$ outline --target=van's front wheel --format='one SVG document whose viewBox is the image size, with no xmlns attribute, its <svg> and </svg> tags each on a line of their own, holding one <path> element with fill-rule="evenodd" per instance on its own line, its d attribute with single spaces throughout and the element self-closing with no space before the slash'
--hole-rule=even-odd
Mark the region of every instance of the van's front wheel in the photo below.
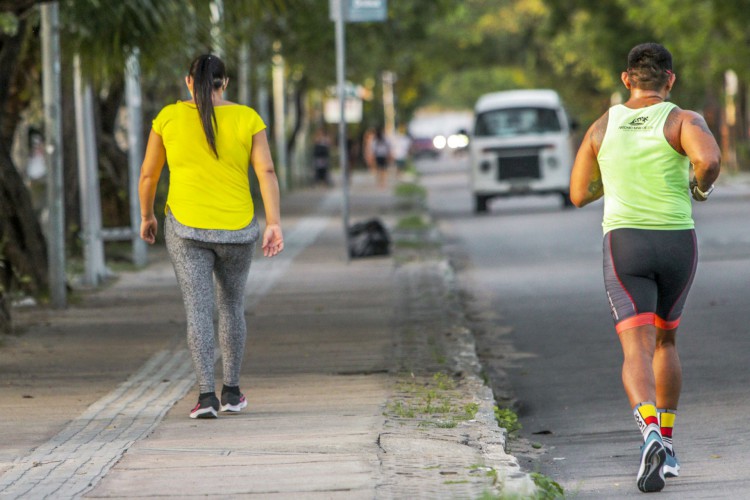
<svg viewBox="0 0 750 500">
<path fill-rule="evenodd" d="M 479 214 L 482 213 L 486 213 L 488 210 L 488 204 L 490 197 L 483 195 L 476 194 L 475 197 L 475 213 Z"/>
</svg>

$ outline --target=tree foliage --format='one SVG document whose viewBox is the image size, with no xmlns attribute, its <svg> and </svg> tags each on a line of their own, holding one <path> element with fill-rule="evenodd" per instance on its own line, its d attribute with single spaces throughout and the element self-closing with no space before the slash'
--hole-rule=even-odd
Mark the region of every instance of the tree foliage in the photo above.
<svg viewBox="0 0 750 500">
<path fill-rule="evenodd" d="M 747 141 L 747 105 L 750 76 L 750 10 L 744 0 L 659 0 L 637 0 L 461 0 L 389 0 L 387 22 L 347 24 L 347 80 L 366 86 L 376 100 L 365 107 L 369 124 L 381 121 L 380 78 L 383 71 L 394 72 L 397 112 L 402 123 L 419 107 L 470 108 L 481 93 L 512 88 L 548 87 L 560 91 L 574 115 L 587 124 L 608 107 L 613 93 L 626 94 L 618 76 L 625 67 L 627 52 L 635 44 L 647 41 L 661 42 L 673 52 L 678 80 L 673 97 L 681 106 L 713 113 L 710 125 L 719 128 L 726 70 L 733 69 L 740 79 L 738 141 Z M 213 25 L 209 0 L 59 0 L 63 49 L 64 76 L 68 75 L 72 54 L 80 54 L 86 75 L 94 81 L 99 104 L 97 121 L 102 172 L 115 184 L 112 199 L 122 192 L 124 153 L 117 144 L 115 123 L 123 95 L 123 69 L 126 58 L 136 46 L 141 54 L 144 107 L 147 119 L 166 102 L 185 96 L 181 81 L 191 59 L 197 54 L 221 49 L 235 83 L 240 50 L 250 48 L 254 85 L 268 85 L 268 71 L 261 77 L 276 51 L 285 57 L 289 85 L 298 100 L 308 89 L 321 91 L 335 83 L 334 27 L 325 0 L 225 0 L 221 24 Z M 19 213 L 30 205 L 19 176 L 15 176 L 9 150 L 19 120 L 33 108 L 40 110 L 39 0 L 0 0 L 0 168 L 4 190 L 0 196 L 4 219 L 0 223 L 0 270 L 2 284 L 23 269 L 45 270 L 46 263 L 30 264 L 28 255 L 44 256 L 44 248 L 34 254 L 28 246 L 40 246 L 38 225 Z M 25 286 L 30 290 L 43 290 L 46 285 L 42 271 Z M 71 137 L 66 138 L 66 159 L 75 155 Z M 24 241 L 7 243 L 9 233 Z M 70 179 L 75 182 L 75 166 L 72 162 Z"/>
</svg>

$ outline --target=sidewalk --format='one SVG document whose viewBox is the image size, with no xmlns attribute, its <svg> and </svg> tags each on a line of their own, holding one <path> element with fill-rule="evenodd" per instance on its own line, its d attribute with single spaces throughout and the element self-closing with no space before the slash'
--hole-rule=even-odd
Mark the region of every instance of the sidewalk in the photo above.
<svg viewBox="0 0 750 500">
<path fill-rule="evenodd" d="M 534 484 L 504 450 L 505 434 L 495 423 L 491 390 L 482 382 L 471 333 L 466 327 L 453 288 L 451 268 L 426 245 L 409 244 L 389 258 L 346 260 L 338 192 L 304 189 L 283 198 L 286 245 L 283 259 L 256 259 L 250 272 L 247 315 L 249 332 L 241 384 L 250 404 L 244 412 L 202 422 L 187 418 L 197 396 L 184 338 L 184 320 L 178 312 L 179 294 L 163 251 L 151 253 L 153 262 L 146 270 L 127 274 L 103 293 L 121 297 L 119 307 L 129 309 L 134 328 L 142 328 L 142 317 L 153 318 L 148 330 L 167 333 L 139 370 L 26 455 L 21 444 L 16 445 L 19 455 L 14 463 L 0 462 L 0 498 L 84 497 L 89 498 L 169 497 L 358 499 L 385 498 L 480 498 L 484 493 L 530 495 Z M 391 228 L 401 216 L 392 190 L 378 191 L 369 177 L 356 176 L 351 194 L 352 222 L 379 216 Z M 84 305 L 64 312 L 66 329 L 86 326 L 93 309 Z M 117 303 L 93 310 L 104 318 L 117 315 Z M 84 300 L 97 302 L 98 292 Z M 221 366 L 216 369 L 219 388 Z"/>
</svg>

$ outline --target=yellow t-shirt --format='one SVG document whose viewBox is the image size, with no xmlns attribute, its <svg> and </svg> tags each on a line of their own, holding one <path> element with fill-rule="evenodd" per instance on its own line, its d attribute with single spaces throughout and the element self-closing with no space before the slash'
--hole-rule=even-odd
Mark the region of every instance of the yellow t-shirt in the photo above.
<svg viewBox="0 0 750 500">
<path fill-rule="evenodd" d="M 253 108 L 237 104 L 214 107 L 217 121 L 216 138 L 218 159 L 208 144 L 195 104 L 179 101 L 177 103 L 165 106 L 153 121 L 152 130 L 161 136 L 165 147 L 170 178 L 167 206 L 177 220 L 184 225 L 197 228 L 233 230 L 242 229 L 252 221 L 254 209 L 250 190 L 248 172 L 254 135 L 267 127 Z"/>
</svg>

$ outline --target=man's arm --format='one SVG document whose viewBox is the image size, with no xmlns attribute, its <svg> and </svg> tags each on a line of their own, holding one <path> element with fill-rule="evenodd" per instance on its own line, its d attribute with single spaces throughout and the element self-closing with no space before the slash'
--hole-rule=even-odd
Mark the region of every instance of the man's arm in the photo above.
<svg viewBox="0 0 750 500">
<path fill-rule="evenodd" d="M 608 119 L 608 113 L 604 114 L 589 128 L 579 149 L 571 172 L 570 187 L 570 197 L 573 204 L 578 207 L 582 207 L 602 197 L 604 193 L 597 156 L 600 147 L 606 130 Z"/>
<path fill-rule="evenodd" d="M 696 112 L 682 110 L 682 124 L 680 134 L 680 145 L 692 163 L 695 177 L 699 189 L 704 192 L 708 190 L 719 176 L 721 159 L 719 146 L 707 125 L 704 118 Z"/>
</svg>

